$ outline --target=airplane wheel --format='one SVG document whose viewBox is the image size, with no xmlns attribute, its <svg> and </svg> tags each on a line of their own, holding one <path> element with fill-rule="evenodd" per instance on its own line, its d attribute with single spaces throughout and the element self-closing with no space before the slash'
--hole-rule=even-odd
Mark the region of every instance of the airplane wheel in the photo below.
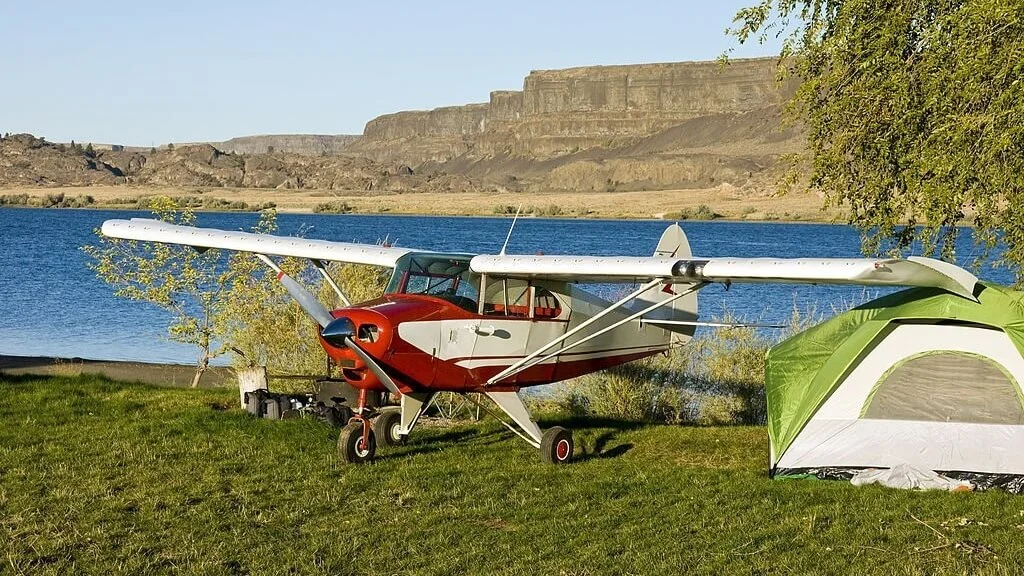
<svg viewBox="0 0 1024 576">
<path fill-rule="evenodd" d="M 371 430 L 367 438 L 363 439 L 363 424 L 359 421 L 353 421 L 344 427 L 339 436 L 338 447 L 339 455 L 344 462 L 352 464 L 361 464 L 372 460 L 375 456 L 376 444 L 375 436 Z"/>
<path fill-rule="evenodd" d="M 571 461 L 573 455 L 574 443 L 571 431 L 561 427 L 552 427 L 544 432 L 542 437 L 540 449 L 542 459 L 546 462 L 554 464 L 563 464 Z"/>
<path fill-rule="evenodd" d="M 399 433 L 401 426 L 401 415 L 399 410 L 383 410 L 373 423 L 374 434 L 378 439 L 381 446 L 391 447 L 405 444 L 406 436 Z"/>
</svg>

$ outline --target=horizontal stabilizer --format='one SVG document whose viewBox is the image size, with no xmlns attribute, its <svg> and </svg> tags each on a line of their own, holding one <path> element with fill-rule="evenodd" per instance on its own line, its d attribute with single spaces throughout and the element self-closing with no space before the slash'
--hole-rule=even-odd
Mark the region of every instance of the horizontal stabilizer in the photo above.
<svg viewBox="0 0 1024 576">
<path fill-rule="evenodd" d="M 348 243 L 280 236 L 177 225 L 150 219 L 132 219 L 128 220 L 107 220 L 100 229 L 104 235 L 115 238 L 176 244 L 202 248 L 213 248 L 289 257 L 294 257 L 379 266 L 393 268 L 399 258 L 414 250 L 369 244 Z"/>
</svg>

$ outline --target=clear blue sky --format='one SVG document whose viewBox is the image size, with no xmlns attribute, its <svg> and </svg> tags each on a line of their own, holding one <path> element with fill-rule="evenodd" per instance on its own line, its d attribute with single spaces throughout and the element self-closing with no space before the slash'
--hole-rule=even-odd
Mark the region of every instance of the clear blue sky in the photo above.
<svg viewBox="0 0 1024 576">
<path fill-rule="evenodd" d="M 240 135 L 282 133 L 361 133 L 366 120 L 394 111 L 487 101 L 491 89 L 521 89 L 523 77 L 531 70 L 577 66 L 714 59 L 736 42 L 723 34 L 738 7 L 755 4 L 755 0 L 660 2 L 632 1 L 396 2 L 267 1 L 251 0 L 149 2 L 140 0 L 91 3 L 62 0 L 27 2 L 5 0 L 0 6 L 0 39 L 7 52 L 0 62 L 0 132 L 31 132 L 51 140 L 146 145 L 188 141 L 217 141 Z M 778 44 L 737 47 L 736 58 L 777 54 Z"/>
</svg>

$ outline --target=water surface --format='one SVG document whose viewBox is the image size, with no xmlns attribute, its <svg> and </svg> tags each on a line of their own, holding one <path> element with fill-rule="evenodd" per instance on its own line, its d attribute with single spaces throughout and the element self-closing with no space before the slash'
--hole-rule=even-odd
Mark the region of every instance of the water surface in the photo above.
<svg viewBox="0 0 1024 576">
<path fill-rule="evenodd" d="M 167 315 L 153 305 L 114 298 L 111 288 L 98 280 L 86 266 L 87 257 L 79 247 L 96 242 L 94 231 L 108 218 L 149 217 L 147 212 L 0 208 L 0 354 L 75 357 L 94 359 L 186 363 L 195 362 L 195 349 L 166 340 Z M 386 237 L 398 246 L 444 251 L 496 253 L 504 240 L 511 220 L 504 218 L 423 217 L 411 216 L 279 214 L 280 233 L 339 241 L 376 242 Z M 848 226 L 820 224 L 724 222 L 682 222 L 696 256 L 783 257 L 858 257 L 858 233 Z M 508 253 L 610 255 L 650 255 L 668 222 L 632 220 L 584 220 L 527 218 L 519 220 L 508 247 Z M 735 285 L 729 290 L 715 284 L 699 293 L 702 320 L 720 319 L 726 311 L 747 321 L 787 322 L 794 307 L 829 314 L 880 295 L 886 290 L 849 286 Z M 233 230 L 248 229 L 258 221 L 258 213 L 200 213 L 198 225 Z M 1007 270 L 984 269 L 981 278 L 1001 283 L 1013 282 Z M 963 262 L 973 256 L 968 233 L 964 233 L 958 255 Z"/>
</svg>

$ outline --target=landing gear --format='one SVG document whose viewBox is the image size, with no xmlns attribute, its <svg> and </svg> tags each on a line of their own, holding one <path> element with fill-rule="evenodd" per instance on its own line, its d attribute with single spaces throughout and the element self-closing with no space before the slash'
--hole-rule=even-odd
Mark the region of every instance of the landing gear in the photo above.
<svg viewBox="0 0 1024 576">
<path fill-rule="evenodd" d="M 540 451 L 542 459 L 546 462 L 557 464 L 563 464 L 571 461 L 573 454 L 574 444 L 572 434 L 569 430 L 559 427 L 555 427 L 543 432 L 533 420 L 521 398 L 517 392 L 484 392 L 488 397 L 518 425 L 519 430 L 507 423 L 502 422 L 508 429 L 522 438 Z"/>
<path fill-rule="evenodd" d="M 548 463 L 557 464 L 563 464 L 568 462 L 572 459 L 574 447 L 573 437 L 571 431 L 561 427 L 556 426 L 544 431 L 540 445 L 540 451 L 542 460 Z"/>
<path fill-rule="evenodd" d="M 380 445 L 386 447 L 398 446 L 404 444 L 407 436 L 401 433 L 402 429 L 402 418 L 400 409 L 384 409 L 373 423 L 373 431 L 376 438 Z"/>
<path fill-rule="evenodd" d="M 359 420 L 354 420 L 344 427 L 339 435 L 338 446 L 339 455 L 343 461 L 353 464 L 361 464 L 373 460 L 376 449 L 376 440 L 372 428 Z"/>
</svg>

